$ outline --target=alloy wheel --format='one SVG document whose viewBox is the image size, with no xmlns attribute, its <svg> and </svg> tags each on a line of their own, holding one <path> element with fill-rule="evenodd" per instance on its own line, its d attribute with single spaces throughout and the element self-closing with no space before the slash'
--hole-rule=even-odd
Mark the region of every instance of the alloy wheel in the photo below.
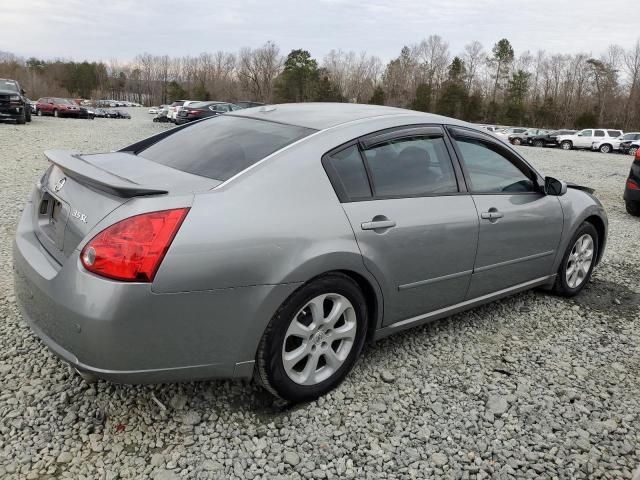
<svg viewBox="0 0 640 480">
<path fill-rule="evenodd" d="M 318 295 L 311 300 L 295 315 L 286 332 L 282 349 L 282 359 L 285 372 L 292 381 L 300 385 L 312 386 L 322 382 L 331 376 L 343 365 L 355 343 L 357 328 L 356 312 L 352 304 L 345 296 L 334 293 Z"/>
<path fill-rule="evenodd" d="M 589 272 L 593 261 L 594 247 L 594 241 L 590 234 L 584 234 L 577 239 L 567 260 L 567 265 L 565 271 L 566 283 L 570 288 L 575 289 L 583 283 Z"/>
</svg>

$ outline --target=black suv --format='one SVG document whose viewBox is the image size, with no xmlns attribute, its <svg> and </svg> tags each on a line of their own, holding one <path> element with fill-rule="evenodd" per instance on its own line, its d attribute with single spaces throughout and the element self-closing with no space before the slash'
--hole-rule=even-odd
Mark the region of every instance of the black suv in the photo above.
<svg viewBox="0 0 640 480">
<path fill-rule="evenodd" d="M 25 95 L 24 91 L 16 80 L 6 79 L 0 78 L 0 120 L 7 120 L 5 119 L 15 120 L 17 124 L 24 124 L 31 121 L 31 107 L 29 102 Z"/>
</svg>

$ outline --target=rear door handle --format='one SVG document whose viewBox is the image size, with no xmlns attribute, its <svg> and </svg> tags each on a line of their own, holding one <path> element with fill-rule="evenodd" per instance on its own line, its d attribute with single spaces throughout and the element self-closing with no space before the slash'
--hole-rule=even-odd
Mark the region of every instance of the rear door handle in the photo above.
<svg viewBox="0 0 640 480">
<path fill-rule="evenodd" d="M 396 226 L 396 222 L 391 220 L 379 220 L 377 221 L 373 221 L 361 223 L 362 230 L 369 230 L 386 229 L 391 228 Z"/>
</svg>

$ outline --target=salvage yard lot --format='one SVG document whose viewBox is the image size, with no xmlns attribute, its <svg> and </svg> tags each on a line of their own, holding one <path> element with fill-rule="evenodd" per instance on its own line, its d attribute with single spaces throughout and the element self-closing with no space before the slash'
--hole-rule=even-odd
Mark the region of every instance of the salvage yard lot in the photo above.
<svg viewBox="0 0 640 480">
<path fill-rule="evenodd" d="M 367 348 L 355 369 L 341 387 L 315 402 L 289 409 L 275 403 L 256 385 L 229 381 L 150 386 L 124 386 L 103 382 L 87 386 L 37 340 L 19 317 L 12 288 L 11 243 L 17 219 L 33 185 L 48 165 L 41 152 L 46 149 L 68 149 L 92 152 L 113 150 L 169 127 L 153 122 L 145 109 L 130 109 L 133 120 L 78 120 L 35 117 L 30 125 L 0 124 L 0 478 L 153 479 L 282 478 L 629 478 L 640 463 L 640 394 L 640 283 L 640 220 L 626 214 L 621 195 L 632 158 L 626 155 L 520 147 L 520 151 L 544 174 L 595 188 L 609 215 L 609 239 L 603 262 L 595 271 L 593 281 L 581 295 L 570 300 L 538 292 L 528 292 L 391 337 Z"/>
</svg>

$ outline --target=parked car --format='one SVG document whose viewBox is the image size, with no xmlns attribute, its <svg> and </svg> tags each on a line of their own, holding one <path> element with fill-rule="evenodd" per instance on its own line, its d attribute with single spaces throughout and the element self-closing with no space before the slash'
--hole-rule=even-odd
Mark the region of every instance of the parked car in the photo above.
<svg viewBox="0 0 640 480">
<path fill-rule="evenodd" d="M 521 134 L 527 131 L 529 129 L 522 127 L 511 127 L 498 130 L 493 130 L 493 134 L 507 143 L 510 135 Z"/>
<path fill-rule="evenodd" d="M 238 101 L 233 104 L 243 109 L 245 108 L 249 108 L 261 106 L 264 106 L 265 104 L 260 102 L 248 101 Z"/>
<path fill-rule="evenodd" d="M 160 108 L 161 107 L 153 106 L 149 108 L 148 113 L 151 114 L 157 114 Z"/>
<path fill-rule="evenodd" d="M 214 116 L 241 109 L 237 105 L 225 102 L 209 101 L 207 102 L 199 102 L 191 103 L 185 107 L 183 106 L 177 115 L 176 122 L 178 125 L 210 116 Z"/>
<path fill-rule="evenodd" d="M 31 109 L 30 104 L 26 96 L 24 91 L 17 80 L 0 78 L 0 120 L 12 120 L 19 124 L 24 124 L 31 121 Z"/>
<path fill-rule="evenodd" d="M 594 142 L 601 142 L 599 146 L 599 150 L 604 153 L 608 153 L 612 148 L 612 141 L 624 134 L 621 130 L 613 129 L 585 129 L 570 135 L 557 135 L 556 142 L 563 150 L 580 149 L 591 149 Z"/>
<path fill-rule="evenodd" d="M 37 112 L 36 108 L 37 102 L 29 99 L 27 99 L 30 107 L 30 111 L 31 115 L 35 115 Z"/>
<path fill-rule="evenodd" d="M 95 116 L 95 117 L 100 118 L 107 118 L 108 116 L 107 112 L 105 109 L 101 108 L 97 108 L 94 110 Z"/>
<path fill-rule="evenodd" d="M 557 136 L 562 135 L 571 135 L 575 133 L 575 130 L 555 130 L 545 134 L 529 136 L 527 138 L 527 144 L 533 146 L 539 147 L 552 146 L 557 146 L 556 140 Z"/>
<path fill-rule="evenodd" d="M 519 133 L 514 133 L 508 136 L 508 140 L 511 144 L 516 145 L 528 144 L 527 140 L 528 140 L 529 136 L 533 136 L 544 135 L 548 133 L 548 130 L 542 129 L 530 128 L 523 132 Z"/>
<path fill-rule="evenodd" d="M 640 149 L 636 149 L 628 178 L 625 185 L 624 198 L 627 212 L 634 216 L 640 216 Z"/>
<path fill-rule="evenodd" d="M 634 145 L 640 142 L 640 132 L 630 132 L 623 135 L 619 145 L 619 152 L 627 154 L 635 155 Z M 637 145 L 635 149 L 637 150 Z"/>
<path fill-rule="evenodd" d="M 44 152 L 52 164 L 37 184 L 17 226 L 13 250 L 15 294 L 25 320 L 52 351 L 85 375 L 129 383 L 177 381 L 218 377 L 250 378 L 255 374 L 268 391 L 289 401 L 308 401 L 335 388 L 353 367 L 365 343 L 527 289 L 541 286 L 570 297 L 582 291 L 603 254 L 607 235 L 607 213 L 589 188 L 542 176 L 520 154 L 488 133 L 459 120 L 396 108 L 369 105 L 308 103 L 271 106 L 268 110 L 242 109 L 161 133 L 115 152 L 89 155 L 59 150 Z"/>
<path fill-rule="evenodd" d="M 169 113 L 169 106 L 165 106 L 159 110 L 157 115 L 153 118 L 153 122 L 157 122 L 164 123 L 170 122 L 168 115 Z"/>
<path fill-rule="evenodd" d="M 131 119 L 131 116 L 127 111 L 119 109 L 115 109 L 112 111 L 116 114 L 115 115 L 113 118 L 127 119 Z"/>
<path fill-rule="evenodd" d="M 627 152 L 629 154 L 635 156 L 640 149 L 640 139 L 639 141 L 635 141 L 632 143 L 631 143 Z"/>
<path fill-rule="evenodd" d="M 87 119 L 93 120 L 95 117 L 95 111 L 91 108 L 83 106 L 80 106 L 79 115 L 78 113 L 78 118 Z"/>
<path fill-rule="evenodd" d="M 36 108 L 38 116 L 49 115 L 56 117 L 67 117 L 71 116 L 78 117 L 80 113 L 80 107 L 74 102 L 68 99 L 52 97 L 43 97 L 38 100 Z"/>
</svg>

